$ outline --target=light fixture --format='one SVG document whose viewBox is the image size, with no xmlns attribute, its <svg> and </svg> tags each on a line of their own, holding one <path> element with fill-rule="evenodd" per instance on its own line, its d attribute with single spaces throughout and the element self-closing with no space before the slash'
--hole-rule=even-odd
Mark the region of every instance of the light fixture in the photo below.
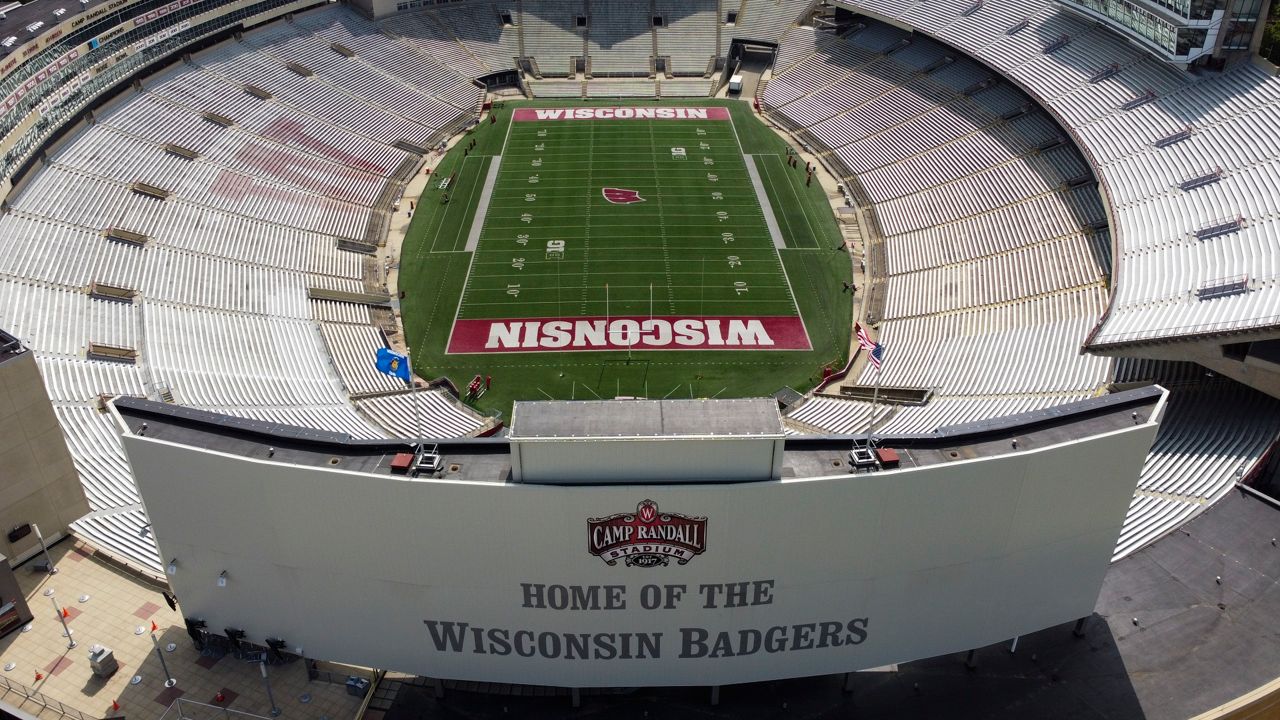
<svg viewBox="0 0 1280 720">
<path fill-rule="evenodd" d="M 167 574 L 171 576 L 176 574 L 178 564 L 176 558 L 170 560 L 166 568 Z"/>
<path fill-rule="evenodd" d="M 218 575 L 216 583 L 218 587 L 227 587 L 227 571 L 223 570 Z"/>
</svg>

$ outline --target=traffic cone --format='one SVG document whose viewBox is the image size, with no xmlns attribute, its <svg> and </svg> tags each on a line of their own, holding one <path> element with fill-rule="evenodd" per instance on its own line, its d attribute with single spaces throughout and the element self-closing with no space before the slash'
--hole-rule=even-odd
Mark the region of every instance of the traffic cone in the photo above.
<svg viewBox="0 0 1280 720">
<path fill-rule="evenodd" d="M 69 618 L 70 616 L 69 611 L 66 607 L 62 607 L 62 617 L 65 618 Z"/>
<path fill-rule="evenodd" d="M 43 675 L 43 674 L 36 670 L 35 675 L 35 681 L 38 682 L 42 680 L 44 676 Z"/>
<path fill-rule="evenodd" d="M 158 630 L 158 626 L 154 620 L 151 623 L 151 632 L 155 632 Z"/>
<path fill-rule="evenodd" d="M 214 700 L 218 703 L 221 703 L 225 701 L 225 697 L 224 692 L 220 691 L 216 693 Z"/>
<path fill-rule="evenodd" d="M 112 711 L 119 711 L 120 707 L 118 700 L 113 700 L 112 705 Z"/>
</svg>

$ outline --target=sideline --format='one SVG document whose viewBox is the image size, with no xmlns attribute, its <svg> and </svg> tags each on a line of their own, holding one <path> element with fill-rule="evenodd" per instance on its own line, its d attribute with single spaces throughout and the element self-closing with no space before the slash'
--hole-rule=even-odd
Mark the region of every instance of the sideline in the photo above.
<svg viewBox="0 0 1280 720">
<path fill-rule="evenodd" d="M 755 161 L 755 155 L 743 154 L 747 171 L 756 194 L 775 248 L 779 250 L 787 249 L 779 227 L 771 204 L 762 183 Z"/>
<path fill-rule="evenodd" d="M 465 251 L 476 252 L 486 218 L 494 188 L 496 184 L 502 159 L 502 156 L 492 156 L 480 199 L 468 234 Z"/>
</svg>

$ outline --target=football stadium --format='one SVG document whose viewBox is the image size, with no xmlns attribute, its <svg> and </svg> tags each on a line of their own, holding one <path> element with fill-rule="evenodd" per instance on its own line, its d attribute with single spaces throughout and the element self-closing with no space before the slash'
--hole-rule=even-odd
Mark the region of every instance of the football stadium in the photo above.
<svg viewBox="0 0 1280 720">
<path fill-rule="evenodd" d="M 33 0 L 0 6 L 0 517 L 7 534 L 0 571 L 0 713 L 19 718 L 204 718 L 687 717 L 1259 718 L 1280 716 L 1280 458 L 1280 69 L 1264 56 L 1280 26 L 1260 0 L 440 0 Z"/>
</svg>

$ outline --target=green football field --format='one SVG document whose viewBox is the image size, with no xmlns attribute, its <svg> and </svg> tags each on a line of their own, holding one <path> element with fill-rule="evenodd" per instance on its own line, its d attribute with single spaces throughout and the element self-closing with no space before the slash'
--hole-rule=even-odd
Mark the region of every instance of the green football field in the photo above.
<svg viewBox="0 0 1280 720">
<path fill-rule="evenodd" d="M 828 203 L 816 180 L 806 187 L 804 168 L 788 166 L 786 144 L 738 102 L 666 103 L 620 102 L 611 105 L 642 107 L 636 114 L 695 115 L 692 119 L 562 117 L 573 108 L 597 108 L 601 103 L 539 101 L 506 104 L 495 111 L 500 122 L 481 124 L 445 157 L 422 195 L 402 253 L 400 281 L 404 322 L 420 376 L 449 376 L 461 390 L 474 375 L 493 376 L 493 386 L 475 403 L 482 411 L 508 413 L 512 400 L 614 397 L 726 397 L 769 394 L 787 385 L 803 392 L 817 380 L 824 365 L 840 366 L 847 356 L 851 298 L 842 291 L 850 266 Z"/>
</svg>

